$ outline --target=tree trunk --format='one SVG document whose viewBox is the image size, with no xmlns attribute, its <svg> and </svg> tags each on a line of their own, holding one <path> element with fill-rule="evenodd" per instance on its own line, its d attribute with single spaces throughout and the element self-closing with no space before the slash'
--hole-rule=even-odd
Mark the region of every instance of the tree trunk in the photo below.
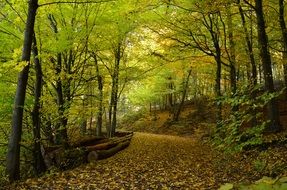
<svg viewBox="0 0 287 190">
<path fill-rule="evenodd" d="M 115 53 L 115 65 L 112 77 L 112 87 L 111 98 L 109 114 L 110 126 L 109 137 L 113 137 L 115 134 L 117 122 L 117 112 L 118 96 L 118 92 L 119 74 L 119 69 L 121 57 L 121 43 L 119 43 L 114 53 Z"/>
<path fill-rule="evenodd" d="M 10 181 L 12 181 L 20 179 L 20 144 L 22 132 L 22 128 L 23 112 L 27 85 L 29 70 L 29 65 L 33 38 L 34 30 L 35 19 L 38 6 L 38 0 L 29 0 L 28 5 L 28 15 L 25 28 L 24 38 L 24 42 L 22 54 L 22 59 L 20 60 L 27 62 L 27 64 L 19 74 L 14 104 L 12 120 L 12 132 L 9 141 L 8 147 L 6 167 L 6 171 L 8 175 Z"/>
<path fill-rule="evenodd" d="M 271 58 L 268 46 L 268 36 L 267 36 L 265 28 L 266 28 L 264 17 L 262 2 L 262 0 L 256 0 L 255 3 L 257 21 L 258 43 L 260 51 L 260 56 L 262 63 L 265 82 L 265 87 L 267 91 L 267 92 L 272 93 L 274 92 L 274 88 L 272 71 L 272 67 Z M 281 126 L 280 124 L 278 106 L 276 101 L 273 97 L 267 105 L 268 109 L 268 119 L 270 120 L 270 124 L 268 128 L 269 131 L 276 132 L 281 130 Z"/>
<path fill-rule="evenodd" d="M 60 75 L 62 68 L 62 57 L 61 53 L 58 53 L 57 58 L 56 74 L 58 77 L 57 81 L 56 82 L 56 86 L 57 100 L 59 117 L 59 121 L 57 125 L 56 132 L 56 144 L 61 144 L 65 146 L 68 146 L 68 139 L 66 125 L 67 127 L 67 119 L 65 115 L 65 102 L 63 92 L 63 87 L 61 79 L 59 75 Z"/>
<path fill-rule="evenodd" d="M 222 68 L 221 51 L 219 39 L 220 35 L 218 23 L 220 12 L 216 13 L 211 13 L 207 15 L 207 18 L 204 18 L 205 21 L 211 36 L 213 44 L 213 48 L 215 49 L 215 53 L 213 54 L 216 64 L 216 68 L 215 87 L 215 95 L 217 100 L 216 101 L 216 105 L 217 109 L 216 114 L 217 127 L 218 127 L 222 126 L 220 124 L 222 120 L 222 104 L 220 100 L 219 100 L 221 97 L 221 76 Z"/>
<path fill-rule="evenodd" d="M 249 85 L 252 92 L 251 91 L 251 96 L 254 100 L 256 98 L 257 94 L 257 92 L 253 90 L 254 88 L 257 84 L 257 69 L 255 60 L 253 50 L 252 42 L 249 36 L 248 30 L 247 29 L 245 17 L 244 12 L 240 3 L 240 0 L 237 0 L 237 3 L 239 11 L 241 18 L 242 25 L 244 30 L 245 40 L 247 47 L 246 51 L 248 56 L 249 56 L 251 68 L 251 76 L 250 78 L 248 74 L 247 77 L 251 79 L 250 85 Z M 251 111 L 253 116 L 251 123 L 252 121 L 252 126 L 256 126 L 257 125 L 257 121 L 256 117 L 257 111 L 254 107 Z"/>
<path fill-rule="evenodd" d="M 184 103 L 186 96 L 188 88 L 189 81 L 191 74 L 191 69 L 189 69 L 188 72 L 188 74 L 186 78 L 183 82 L 183 91 L 180 103 L 174 114 L 174 118 L 173 119 L 174 121 L 178 121 L 179 119 L 180 114 L 182 109 L 184 105 Z"/>
<path fill-rule="evenodd" d="M 217 55 L 216 58 L 217 69 L 216 70 L 216 79 L 215 90 L 216 98 L 220 99 L 219 98 L 221 97 L 221 60 L 220 55 Z M 216 119 L 218 128 L 220 125 L 221 120 L 222 122 L 222 104 L 220 100 L 218 100 L 217 101 L 217 108 Z"/>
<path fill-rule="evenodd" d="M 117 123 L 117 115 L 118 93 L 118 89 L 119 73 L 119 64 L 120 60 L 119 59 L 116 67 L 115 82 L 115 86 L 114 99 L 113 110 L 113 114 L 112 114 L 113 116 L 111 130 L 111 137 L 113 137 L 115 135 Z"/>
<path fill-rule="evenodd" d="M 81 127 L 81 134 L 85 135 L 87 132 L 87 122 L 86 118 L 82 118 Z"/>
<path fill-rule="evenodd" d="M 284 7 L 284 0 L 279 0 L 279 21 L 281 29 L 282 36 L 283 42 L 283 61 L 284 75 L 285 87 L 287 87 L 287 31 L 286 24 L 284 16 L 285 12 Z"/>
<path fill-rule="evenodd" d="M 167 87 L 168 85 L 168 91 L 169 91 L 167 95 L 167 105 L 170 110 L 173 106 L 173 91 L 174 87 L 172 79 L 172 77 L 168 77 L 168 82 Z"/>
<path fill-rule="evenodd" d="M 98 87 L 99 99 L 97 118 L 96 131 L 96 136 L 101 136 L 102 134 L 102 125 L 103 109 L 103 80 L 101 75 L 100 74 L 99 67 L 96 55 L 94 55 L 95 62 L 96 66 L 96 74 L 98 83 Z"/>
<path fill-rule="evenodd" d="M 41 141 L 40 112 L 40 100 L 42 89 L 42 77 L 43 75 L 40 61 L 38 57 L 38 51 L 36 38 L 34 34 L 32 51 L 34 55 L 34 60 L 36 75 L 36 79 L 34 93 L 34 105 L 32 115 L 33 128 L 34 142 L 34 153 L 33 151 L 34 157 L 34 165 L 35 173 L 38 175 L 46 171 L 46 167 L 45 164 L 44 159 L 41 152 Z"/>
<path fill-rule="evenodd" d="M 237 89 L 236 69 L 236 59 L 235 48 L 235 44 L 233 30 L 233 24 L 232 15 L 230 5 L 229 3 L 227 6 L 227 20 L 228 30 L 229 48 L 229 54 L 230 70 L 230 82 L 232 97 L 234 97 L 236 93 Z M 237 106 L 232 106 L 232 109 L 233 113 L 238 111 L 239 107 L 236 105 Z"/>
<path fill-rule="evenodd" d="M 256 86 L 257 82 L 257 71 L 256 64 L 253 51 L 252 42 L 249 36 L 246 24 L 246 22 L 243 9 L 242 8 L 240 2 L 240 0 L 237 0 L 238 7 L 241 18 L 242 25 L 244 30 L 245 40 L 247 45 L 247 49 L 246 50 L 249 57 L 251 66 L 252 74 L 251 84 L 253 87 Z"/>
<path fill-rule="evenodd" d="M 233 30 L 233 26 L 232 15 L 230 8 L 230 5 L 228 5 L 227 10 L 227 17 L 228 33 L 229 45 L 230 59 L 229 57 L 230 65 L 230 81 L 231 85 L 232 97 L 236 92 L 237 88 L 236 71 L 236 62 L 235 45 Z M 233 111 L 235 111 L 239 108 L 234 108 L 235 110 Z"/>
<path fill-rule="evenodd" d="M 56 82 L 57 104 L 58 104 L 59 121 L 56 126 L 55 143 L 64 145 L 66 148 L 68 145 L 68 138 L 66 126 L 67 126 L 68 120 L 64 113 L 65 111 L 65 103 L 63 89 L 62 80 L 61 82 L 60 74 L 62 70 L 62 54 L 58 52 L 57 56 L 56 74 L 58 77 L 57 81 Z M 49 17 L 50 23 L 50 24 L 55 34 L 59 33 L 58 32 L 57 23 L 53 15 L 49 14 L 48 19 Z"/>
</svg>

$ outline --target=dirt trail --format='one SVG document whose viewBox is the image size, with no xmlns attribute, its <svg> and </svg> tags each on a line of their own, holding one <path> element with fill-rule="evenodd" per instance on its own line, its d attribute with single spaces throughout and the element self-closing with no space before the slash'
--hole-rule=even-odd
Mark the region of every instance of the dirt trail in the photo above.
<svg viewBox="0 0 287 190">
<path fill-rule="evenodd" d="M 214 179 L 214 174 L 211 163 L 212 157 L 210 148 L 200 143 L 197 138 L 162 135 L 143 133 L 135 133 L 135 134 L 129 147 L 112 157 L 108 159 L 85 165 L 72 170 L 60 173 L 56 173 L 36 179 L 30 179 L 17 185 L 16 189 L 98 189 L 102 190 L 107 189 L 190 189 L 213 189 L 217 186 Z"/>
</svg>

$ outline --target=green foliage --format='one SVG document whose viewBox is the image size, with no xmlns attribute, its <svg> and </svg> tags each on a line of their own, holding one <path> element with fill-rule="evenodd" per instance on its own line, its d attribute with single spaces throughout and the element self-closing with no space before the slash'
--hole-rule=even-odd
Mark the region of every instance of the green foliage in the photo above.
<svg viewBox="0 0 287 190">
<path fill-rule="evenodd" d="M 0 93 L 0 180 L 0 184 L 5 182 L 7 179 L 5 175 L 5 162 L 7 149 L 8 137 L 10 131 L 12 112 L 13 103 L 14 97 L 13 99 L 15 86 L 4 82 L 2 80 L 4 80 L 10 78 L 6 76 L 2 76 L 2 79 L 0 82 Z"/>
<path fill-rule="evenodd" d="M 286 177 L 278 178 L 272 179 L 274 178 L 266 177 L 264 176 L 263 178 L 257 181 L 253 184 L 249 186 L 245 186 L 243 185 L 238 188 L 241 190 L 245 189 L 252 190 L 285 190 L 287 186 L 287 185 Z"/>
<path fill-rule="evenodd" d="M 68 120 L 68 129 L 76 128 L 88 118 L 94 119 L 97 113 L 99 102 L 95 65 L 91 52 L 97 54 L 99 68 L 99 72 L 103 80 L 103 95 L 104 113 L 110 100 L 111 82 L 114 77 L 112 73 L 115 67 L 115 52 L 118 46 L 120 50 L 119 83 L 121 96 L 128 99 L 119 108 L 127 106 L 131 112 L 123 117 L 123 122 L 128 123 L 137 120 L 144 115 L 144 108 L 148 109 L 150 103 L 156 106 L 165 103 L 165 98 L 169 95 L 173 95 L 172 99 L 176 104 L 180 98 L 184 85 L 185 74 L 187 69 L 192 69 L 191 81 L 188 90 L 187 99 L 203 95 L 212 96 L 215 69 L 214 58 L 214 36 L 218 40 L 221 51 L 220 55 L 224 65 L 228 65 L 230 56 L 227 33 L 231 30 L 226 22 L 226 6 L 231 6 L 232 17 L 234 24 L 234 36 L 236 52 L 236 68 L 238 72 L 239 90 L 233 97 L 227 95 L 217 102 L 223 104 L 226 109 L 238 107 L 238 112 L 225 111 L 225 120 L 221 122 L 222 128 L 217 129 L 214 140 L 221 147 L 229 151 L 238 151 L 250 146 L 262 144 L 262 132 L 269 122 L 264 120 L 262 111 L 267 103 L 280 93 L 258 93 L 260 87 L 252 89 L 240 83 L 247 80 L 250 70 L 248 54 L 244 51 L 246 47 L 242 23 L 235 3 L 228 4 L 232 1 L 192 0 L 175 1 L 126 0 L 91 3 L 56 3 L 52 5 L 39 7 L 37 14 L 35 30 L 44 77 L 44 85 L 41 100 L 41 124 L 42 136 L 45 140 L 58 131 L 60 118 L 65 116 Z M 9 0 L 10 4 L 4 1 L 0 3 L 0 143 L 7 144 L 11 121 L 11 116 L 15 89 L 16 75 L 28 62 L 19 62 L 22 52 L 23 32 L 27 11 L 27 1 L 17 0 Z M 21 143 L 29 148 L 33 143 L 31 113 L 34 99 L 33 94 L 35 78 L 32 61 L 25 107 L 23 134 Z M 282 65 L 280 32 L 272 27 L 268 27 L 268 34 L 271 39 L 272 53 L 275 78 L 282 76 Z M 254 15 L 246 13 L 249 36 L 253 38 L 252 43 L 253 53 L 258 64 L 258 46 L 255 41 L 256 35 L 251 32 L 257 30 L 253 23 Z M 210 119 L 209 107 L 204 107 L 206 99 L 196 102 L 198 121 Z M 278 25 L 276 9 L 272 10 L 268 6 L 264 6 L 268 26 Z M 58 106 L 57 83 L 60 79 L 63 86 L 64 105 Z M 222 67 L 222 83 L 226 83 L 224 90 L 228 91 L 229 81 L 226 77 L 229 73 L 229 67 Z M 23 148 L 20 156 L 28 163 L 32 163 L 31 151 Z M 252 164 L 259 173 L 267 166 L 265 162 L 257 160 Z M 53 14 L 58 30 L 56 35 L 52 28 L 47 14 Z M 60 74 L 57 70 L 57 57 L 61 53 L 62 58 Z M 5 157 L 6 147 L 0 146 L 0 159 Z M 23 171 L 31 174 L 31 167 L 26 167 Z M 89 96 L 86 101 L 80 98 L 85 95 Z M 59 115 L 59 108 L 63 109 L 63 115 Z M 242 6 L 248 13 L 248 6 Z M 41 0 L 41 4 L 49 1 Z"/>
<path fill-rule="evenodd" d="M 233 189 L 234 185 L 230 183 L 227 183 L 225 184 L 221 186 L 220 186 L 219 190 L 229 190 Z"/>
<path fill-rule="evenodd" d="M 146 113 L 146 110 L 142 109 L 141 110 L 137 110 L 137 111 L 130 112 L 127 114 L 125 114 L 121 120 L 121 123 L 126 124 L 130 124 L 135 122 L 140 119 L 144 117 Z"/>
<path fill-rule="evenodd" d="M 257 181 L 252 184 L 248 185 L 241 184 L 237 185 L 235 185 L 228 183 L 220 186 L 219 190 L 230 190 L 234 189 L 241 190 L 285 190 L 287 187 L 287 177 L 284 177 L 272 178 L 264 176 L 264 177 Z"/>
<path fill-rule="evenodd" d="M 252 147 L 256 145 L 262 144 L 262 135 L 265 129 L 268 124 L 268 121 L 265 121 L 263 115 L 263 111 L 266 105 L 270 100 L 279 96 L 284 91 L 272 93 L 265 92 L 261 93 L 262 86 L 256 86 L 254 89 L 249 86 L 242 86 L 235 95 L 231 96 L 227 95 L 216 101 L 224 104 L 222 105 L 228 109 L 232 109 L 237 108 L 237 111 L 227 110 L 226 113 L 227 117 L 221 122 L 221 127 L 217 129 L 215 136 L 215 143 L 219 147 L 223 148 L 227 151 L 240 151 L 245 148 Z"/>
</svg>

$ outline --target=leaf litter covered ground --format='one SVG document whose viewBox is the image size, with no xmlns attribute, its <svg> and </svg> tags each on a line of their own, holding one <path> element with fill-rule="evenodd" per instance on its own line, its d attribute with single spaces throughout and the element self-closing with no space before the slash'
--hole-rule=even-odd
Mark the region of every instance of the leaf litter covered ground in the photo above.
<svg viewBox="0 0 287 190">
<path fill-rule="evenodd" d="M 263 168 L 257 168 L 256 161 L 262 156 L 259 152 L 253 151 L 242 154 L 227 156 L 212 149 L 207 143 L 203 143 L 199 135 L 195 135 L 188 137 L 184 137 L 143 133 L 135 133 L 129 147 L 110 158 L 78 167 L 72 170 L 59 173 L 55 172 L 40 178 L 28 179 L 27 181 L 14 184 L 7 189 L 60 189 L 97 189 L 101 190 L 108 189 L 192 189 L 216 189 L 222 184 L 229 182 L 247 182 L 259 179 L 266 173 L 265 168 L 269 166 L 267 161 Z M 282 153 L 282 146 L 279 155 L 273 155 L 277 158 L 285 158 L 281 154 L 287 154 L 286 146 Z M 277 163 L 272 155 L 270 163 Z M 282 160 L 286 165 L 286 161 Z M 282 162 L 280 166 L 282 170 Z"/>
<path fill-rule="evenodd" d="M 72 170 L 54 174 L 37 179 L 30 179 L 25 182 L 19 183 L 10 188 L 21 189 L 193 189 L 210 188 L 216 184 L 213 178 L 214 174 L 212 170 L 210 151 L 208 147 L 197 146 L 197 141 L 191 138 L 186 138 L 174 136 L 149 134 L 147 133 L 135 133 L 129 147 L 112 157 L 108 159 L 85 165 Z"/>
</svg>

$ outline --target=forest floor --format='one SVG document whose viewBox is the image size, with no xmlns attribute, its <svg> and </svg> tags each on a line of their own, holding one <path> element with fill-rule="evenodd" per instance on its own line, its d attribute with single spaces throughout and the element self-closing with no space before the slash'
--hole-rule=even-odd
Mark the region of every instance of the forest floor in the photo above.
<svg viewBox="0 0 287 190">
<path fill-rule="evenodd" d="M 30 179 L 24 182 L 16 184 L 10 189 L 203 189 L 217 186 L 212 163 L 213 156 L 210 147 L 201 144 L 197 139 L 174 136 L 143 133 L 135 133 L 129 147 L 110 158 L 93 163 L 87 164 L 72 170 L 48 175 L 40 178 Z"/>
<path fill-rule="evenodd" d="M 259 152 L 253 151 L 242 154 L 225 156 L 221 153 L 211 148 L 207 143 L 203 143 L 200 131 L 195 131 L 194 134 L 188 137 L 182 137 L 170 135 L 163 135 L 138 132 L 134 134 L 132 141 L 129 147 L 110 158 L 81 166 L 72 170 L 61 172 L 52 172 L 42 177 L 29 179 L 23 182 L 16 183 L 9 187 L 5 187 L 5 189 L 17 190 L 18 189 L 51 189 L 55 190 L 59 189 L 97 189 L 101 190 L 108 189 L 186 189 L 194 190 L 199 189 L 217 189 L 221 185 L 228 182 L 234 183 L 243 182 L 250 182 L 261 178 L 263 174 L 254 163 L 261 156 Z M 277 158 L 283 158 L 287 153 L 287 148 L 285 145 L 284 150 L 272 149 L 272 157 L 269 158 L 270 163 L 287 162 Z M 267 162 L 265 167 L 269 167 Z"/>
<path fill-rule="evenodd" d="M 207 137 L 210 133 L 209 129 L 213 122 L 213 116 L 211 109 L 197 110 L 192 106 L 184 110 L 182 114 L 182 119 L 178 122 L 174 123 L 170 121 L 170 114 L 167 112 L 158 112 L 156 116 L 149 116 L 137 119 L 131 126 L 125 126 L 125 130 L 131 130 L 136 131 L 128 148 L 107 159 L 83 165 L 71 170 L 59 172 L 53 170 L 48 172 L 43 176 L 39 178 L 34 178 L 19 182 L 3 188 L 8 190 L 41 189 L 51 189 L 55 190 L 70 189 L 96 189 L 101 190 L 116 189 L 168 189 L 172 190 L 181 189 L 193 190 L 202 189 L 217 189 L 222 185 L 227 183 L 238 184 L 247 184 L 255 182 L 265 176 L 271 177 L 267 183 L 275 183 L 281 176 L 287 176 L 287 144 L 276 144 L 263 150 L 257 149 L 248 150 L 237 153 L 230 154 L 224 153 L 215 148 Z M 281 189 L 286 189 L 287 181 L 285 177 L 286 185 Z M 211 111 L 209 114 L 205 111 Z"/>
</svg>

